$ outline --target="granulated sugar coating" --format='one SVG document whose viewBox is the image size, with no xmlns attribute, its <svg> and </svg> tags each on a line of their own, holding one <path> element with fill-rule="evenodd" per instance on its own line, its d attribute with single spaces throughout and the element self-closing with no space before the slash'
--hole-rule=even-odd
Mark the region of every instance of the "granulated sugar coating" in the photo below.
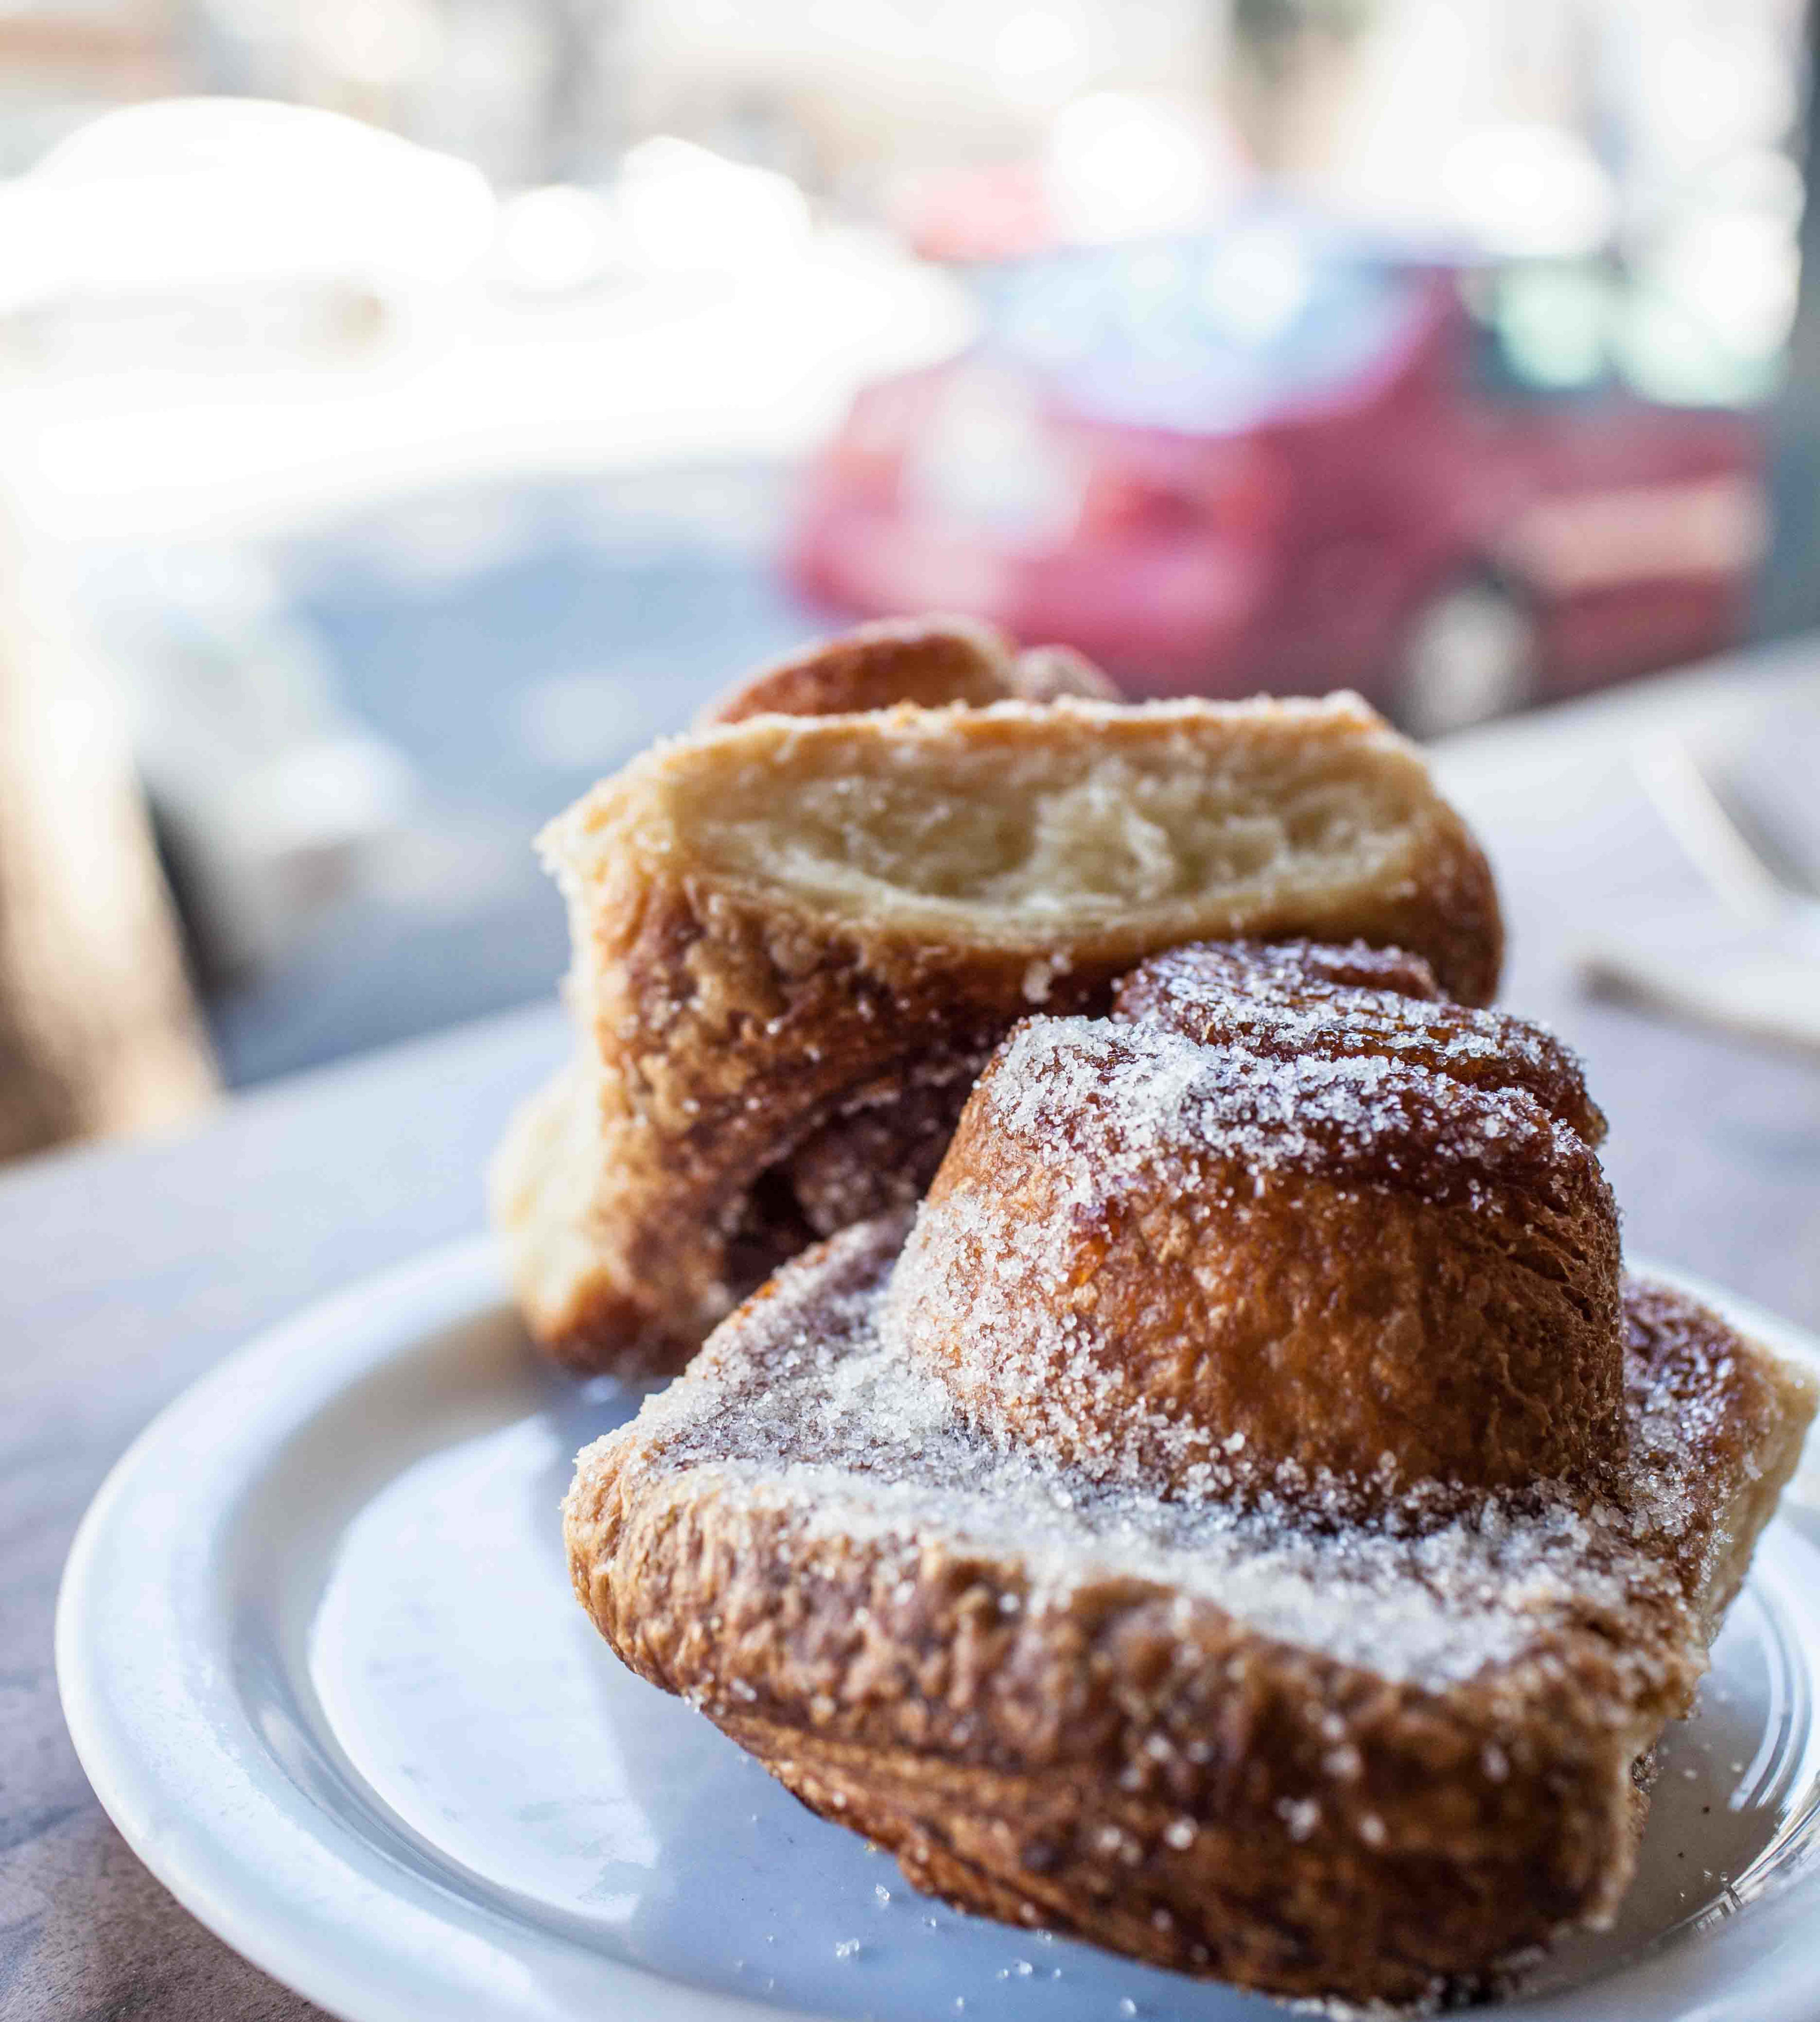
<svg viewBox="0 0 1820 2022">
<path fill-rule="evenodd" d="M 1438 1002 L 1425 965 L 1397 953 L 1303 946 L 1190 948 L 1144 965 L 1120 988 L 1117 1020 L 1036 1016 L 1013 1031 L 980 1080 L 938 1178 L 908 1234 L 874 1223 L 783 1274 L 718 1337 L 687 1383 L 647 1413 L 664 1466 L 699 1460 L 748 1495 L 789 1502 L 809 1533 L 989 1552 L 1020 1567 L 1039 1608 L 1087 1581 L 1134 1578 L 1219 1607 L 1262 1634 L 1406 1681 L 1438 1685 L 1511 1658 L 1562 1621 L 1617 1615 L 1648 1593 L 1672 1603 L 1690 1513 L 1693 1450 L 1644 1385 L 1624 1410 L 1614 1217 L 1592 1144 L 1602 1126 L 1571 1054 L 1523 1021 Z M 1496 1494 L 1376 1443 L 1420 1414 L 1436 1341 L 1376 1308 L 1368 1257 L 1363 1348 L 1346 1340 L 1352 1256 L 1325 1257 L 1312 1348 L 1285 1363 L 1281 1340 L 1228 1323 L 1310 1217 L 1349 1213 L 1363 1202 L 1368 1243 L 1389 1243 L 1394 1215 L 1413 1228 L 1416 1267 L 1431 1225 L 1445 1246 L 1497 1231 L 1493 1275 L 1575 1268 L 1559 1232 L 1606 1245 L 1603 1262 L 1579 1265 L 1578 1332 L 1545 1333 L 1537 1366 L 1582 1411 L 1589 1389 L 1569 1364 L 1608 1359 L 1592 1470 L 1527 1469 Z M 1314 1418 L 1340 1423 L 1351 1410 L 1371 1436 L 1348 1469 L 1296 1442 Z M 1463 1460 L 1492 1422 L 1478 1382 L 1459 1415 Z M 1498 1317 L 1469 1284 L 1475 1324 Z"/>
<path fill-rule="evenodd" d="M 791 1513 L 804 1535 L 872 1543 L 915 1557 L 926 1548 L 986 1557 L 1013 1571 L 1021 1609 L 1065 1608 L 1074 1591 L 1106 1581 L 1138 1580 L 1217 1607 L 1263 1636 L 1358 1666 L 1392 1681 L 1438 1689 L 1548 1641 L 1569 1622 L 1593 1626 L 1650 1600 L 1675 1606 L 1686 1555 L 1705 1549 L 1694 1490 L 1712 1416 L 1686 1411 L 1690 1371 L 1633 1358 L 1634 1462 L 1611 1501 L 1581 1508 L 1559 1491 L 1482 1498 L 1450 1514 L 1415 1498 L 1371 1524 L 1325 1524 L 1304 1506 L 1274 1498 L 1243 1508 L 1218 1495 L 1170 1500 L 1132 1487 L 1098 1487 L 1077 1471 L 1001 1449 L 960 1419 L 943 1384 L 910 1363 L 878 1327 L 897 1228 L 875 1223 L 846 1233 L 778 1275 L 769 1292 L 731 1321 L 691 1371 L 610 1440 L 636 1440 L 660 1473 L 690 1476 L 692 1488 Z"/>
<path fill-rule="evenodd" d="M 1014 1924 L 1055 1924 L 1135 1957 L 1283 1994 L 1420 2001 L 1484 1997 L 1511 1960 L 1614 1911 L 1632 1869 L 1648 1751 L 1691 1702 L 1710 1637 L 1797 1453 L 1811 1388 L 1678 1294 L 1621 1282 L 1616 1214 L 1593 1148 L 1601 1126 L 1570 1057 L 1529 1029 L 1438 1003 L 1421 965 L 1361 950 L 1225 948 L 1149 963 L 1120 987 L 1117 1020 L 1035 1017 L 1005 1040 L 974 1089 L 922 1207 L 850 1228 L 779 1272 L 718 1328 L 680 1380 L 579 1460 L 565 1525 L 576 1592 L 614 1648 L 647 1678 L 690 1699 L 815 1809 L 894 1851 L 914 1885 Z"/>
<path fill-rule="evenodd" d="M 1018 1136 L 1050 1141 L 1087 1206 L 1114 1195 L 1124 1177 L 1164 1159 L 1177 1162 L 1184 1192 L 1193 1188 L 1210 1159 L 1243 1166 L 1250 1182 L 1279 1171 L 1320 1171 L 1343 1184 L 1393 1181 L 1438 1199 L 1471 1192 L 1478 1182 L 1508 1177 L 1545 1181 L 1549 1168 L 1565 1165 L 1576 1177 L 1597 1170 L 1584 1140 L 1526 1089 L 1488 1082 L 1464 1086 L 1452 1072 L 1361 1046 L 1332 1053 L 1201 1044 L 1158 1024 L 1046 1018 L 1026 1021 L 1000 1051 L 985 1087 L 997 1123 Z"/>
<path fill-rule="evenodd" d="M 1203 943 L 1150 958 L 1121 984 L 1113 1009 L 1115 1020 L 1160 1024 L 1197 1040 L 1237 1046 L 1243 1051 L 1285 1059 L 1370 1055 L 1434 1071 L 1464 1086 L 1523 1090 L 1595 1146 L 1604 1137 L 1604 1119 L 1585 1093 L 1579 1061 L 1552 1034 L 1524 1020 L 1498 1011 L 1474 1009 L 1442 999 L 1427 963 L 1400 950 L 1289 942 L 1273 944 Z"/>
<path fill-rule="evenodd" d="M 897 1266 L 881 1326 L 908 1356 L 939 1371 L 973 1422 L 997 1440 L 1071 1460 L 1099 1480 L 1206 1491 L 1246 1481 L 1372 1503 L 1425 1478 L 1492 1487 L 1557 1476 L 1589 1486 L 1621 1445 L 1617 1214 L 1591 1141 L 1599 1125 L 1571 1055 L 1525 1022 L 1405 995 L 1432 983 L 1409 957 L 1299 947 L 1204 946 L 1146 963 L 1119 991 L 1123 1019 L 1032 1018 L 1014 1031 L 981 1076 Z"/>
<path fill-rule="evenodd" d="M 938 1184 L 922 1211 L 894 1279 L 883 1324 L 909 1355 L 934 1341 L 985 1425 L 1007 1428 L 1033 1409 L 1058 1433 L 1065 1449 L 1104 1476 L 1153 1473 L 1166 1444 L 1171 1474 L 1239 1454 L 1244 1422 L 1196 1424 L 1184 1413 L 1145 1408 L 1127 1368 L 1131 1339 L 1166 1336 L 1164 1355 L 1190 1356 L 1204 1349 L 1195 1325 L 1232 1295 L 1221 1272 L 1254 1221 L 1300 1211 L 1300 1179 L 1352 1189 L 1393 1189 L 1427 1203 L 1460 1203 L 1475 1213 L 1565 1214 L 1577 1199 L 1608 1199 L 1595 1155 L 1577 1133 L 1525 1089 L 1482 1083 L 1464 1089 L 1447 1073 L 1370 1052 L 1264 1053 L 1195 1042 L 1164 1027 L 1071 1018 L 1032 1020 L 1011 1035 L 979 1086 L 961 1139 L 993 1162 L 996 1184 Z M 1153 1303 L 1110 1292 L 1124 1241 L 1153 1280 Z M 1164 1302 L 1186 1289 L 1191 1311 L 1172 1314 Z M 1252 1453 L 1241 1471 L 1288 1458 Z"/>
</svg>

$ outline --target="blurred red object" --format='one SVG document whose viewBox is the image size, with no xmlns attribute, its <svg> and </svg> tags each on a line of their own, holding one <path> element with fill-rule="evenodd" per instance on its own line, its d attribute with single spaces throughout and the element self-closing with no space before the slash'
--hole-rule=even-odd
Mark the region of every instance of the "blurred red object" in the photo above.
<svg viewBox="0 0 1820 2022">
<path fill-rule="evenodd" d="M 984 168 L 927 170 L 905 179 L 894 194 L 893 221 L 912 251 L 925 260 L 956 265 L 1020 258 L 1040 250 L 1052 243 L 1056 235 L 1054 206 L 1039 163 L 1019 161 Z"/>
<path fill-rule="evenodd" d="M 1388 253 L 1329 221 L 1261 210 L 1207 235 L 1055 253 L 985 279 L 988 334 L 963 358 L 864 389 L 804 486 L 788 556 L 798 586 L 841 608 L 874 614 L 941 608 L 985 615 L 1025 641 L 1063 641 L 1093 655 L 1138 694 L 1361 689 L 1417 731 L 1438 733 L 1526 703 L 1720 648 L 1740 636 L 1763 536 L 1762 439 L 1749 415 L 1716 407 L 1668 407 L 1640 397 L 1613 370 L 1603 299 L 1544 271 L 1540 294 L 1469 260 Z"/>
</svg>

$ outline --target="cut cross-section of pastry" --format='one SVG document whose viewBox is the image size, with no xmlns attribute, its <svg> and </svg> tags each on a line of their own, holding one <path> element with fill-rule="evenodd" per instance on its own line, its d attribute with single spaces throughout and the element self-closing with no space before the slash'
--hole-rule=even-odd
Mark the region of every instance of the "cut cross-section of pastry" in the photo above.
<svg viewBox="0 0 1820 2022">
<path fill-rule="evenodd" d="M 546 830 L 543 849 L 571 907 L 579 1064 L 521 1117 L 495 1166 L 494 1203 L 533 1334 L 573 1367 L 677 1368 L 737 1299 L 806 1243 L 921 1194 L 985 1055 L 1029 1008 L 1103 1009 L 1113 979 L 1146 954 L 1204 937 L 1311 935 L 1397 945 L 1427 961 L 1443 990 L 1469 1005 L 1487 1000 L 1498 975 L 1502 934 L 1489 868 L 1465 826 L 1436 793 L 1420 755 L 1354 697 L 1315 702 L 1166 703 L 1129 708 L 1084 699 L 798 718 L 765 715 L 662 745 L 588 795 Z"/>
</svg>

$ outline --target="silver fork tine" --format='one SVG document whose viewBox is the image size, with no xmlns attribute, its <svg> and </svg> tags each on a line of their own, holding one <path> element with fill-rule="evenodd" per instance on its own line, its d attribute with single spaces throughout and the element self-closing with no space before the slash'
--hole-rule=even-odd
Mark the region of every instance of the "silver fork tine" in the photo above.
<svg viewBox="0 0 1820 2022">
<path fill-rule="evenodd" d="M 1706 775 L 1711 790 L 1736 830 L 1793 901 L 1811 907 L 1820 897 L 1820 870 L 1811 852 L 1798 846 L 1785 819 L 1777 819 L 1777 811 L 1760 794 L 1747 790 L 1747 782 L 1734 772 L 1708 771 Z"/>
<path fill-rule="evenodd" d="M 1807 895 L 1795 887 L 1753 842 L 1681 737 L 1663 735 L 1640 748 L 1635 758 L 1639 779 L 1654 805 L 1690 860 L 1718 896 L 1738 914 L 1756 925 L 1772 922 Z"/>
</svg>

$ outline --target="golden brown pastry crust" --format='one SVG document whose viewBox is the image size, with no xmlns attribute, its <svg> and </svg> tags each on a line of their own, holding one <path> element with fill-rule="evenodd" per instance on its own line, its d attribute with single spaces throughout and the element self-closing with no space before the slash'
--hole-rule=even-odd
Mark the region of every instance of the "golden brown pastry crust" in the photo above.
<svg viewBox="0 0 1820 2022">
<path fill-rule="evenodd" d="M 916 1196 L 930 1176 L 974 1077 L 997 1038 L 1034 1002 L 1062 1009 L 1102 1007 L 1113 979 L 1148 952 L 1209 935 L 1336 934 L 1412 948 L 1463 1002 L 1489 997 L 1501 958 L 1501 928 L 1489 866 L 1462 823 L 1434 793 L 1420 757 L 1354 698 L 1315 703 L 1186 702 L 1124 709 L 1086 701 L 791 720 L 768 715 L 661 746 L 592 793 L 550 829 L 546 847 L 572 909 L 583 1060 L 568 1098 L 550 1094 L 527 1109 L 495 1166 L 493 1201 L 533 1334 L 573 1367 L 677 1369 L 736 1299 L 812 1237 Z M 1086 824 L 1127 822 L 1145 786 L 1213 778 L 1252 798 L 1244 848 L 1276 850 L 1291 874 L 1275 882 L 1211 864 L 1200 889 L 1167 903 L 1112 905 L 1065 861 L 1050 910 L 965 905 L 924 892 L 832 897 L 705 847 L 704 837 L 725 806 L 792 808 L 853 783 L 895 797 L 876 837 L 901 837 L 916 809 L 980 812 L 994 779 L 1060 779 L 1051 802 L 1089 806 Z M 1364 851 L 1357 875 L 1296 876 L 1339 805 L 1357 814 Z"/>
<path fill-rule="evenodd" d="M 1206 1506 L 1124 1502 L 1069 1470 L 1027 1463 L 929 1411 L 878 1337 L 878 1306 L 905 1228 L 901 1217 L 850 1230 L 791 1265 L 722 1327 L 685 1377 L 580 1458 L 565 1514 L 576 1593 L 614 1649 L 647 1679 L 687 1697 L 815 1809 L 895 1852 L 909 1880 L 970 1911 L 1073 1933 L 1154 1963 L 1291 1995 L 1402 2002 L 1469 1998 L 1498 1984 L 1501 1963 L 1613 1911 L 1629 1879 L 1644 1798 L 1635 1766 L 1692 1699 L 1709 1637 L 1796 1458 L 1815 1385 L 1679 1293 L 1632 1283 L 1624 1301 L 1629 1467 L 1591 1511 L 1545 1495 L 1486 1498 L 1495 1523 L 1459 1517 L 1414 1539 L 1382 1527 L 1310 1527 Z"/>
<path fill-rule="evenodd" d="M 1327 1059 L 1379 1055 L 1420 1071 L 1437 1073 L 1465 1088 L 1526 1093 L 1594 1149 L 1604 1143 L 1606 1121 L 1586 1090 L 1581 1062 L 1544 1028 L 1502 1013 L 1448 998 L 1425 961 L 1400 947 L 1292 940 L 1267 943 L 1199 943 L 1150 957 L 1120 982 L 1112 1006 L 1114 1020 L 1164 1025 L 1198 1042 L 1239 1046 L 1248 1053 L 1280 1059 L 1302 1057 L 1312 1049 Z"/>
<path fill-rule="evenodd" d="M 1008 699 L 1048 702 L 1068 695 L 1116 703 L 1121 699 L 1116 686 L 1087 659 L 1065 646 L 1042 647 L 1020 653 L 994 628 L 969 618 L 938 616 L 883 621 L 861 626 L 798 653 L 752 676 L 707 707 L 696 720 L 698 730 L 726 725 L 764 714 L 813 716 L 875 711 L 905 704 L 921 707 L 985 706 Z"/>
<path fill-rule="evenodd" d="M 1294 944 L 1193 946 L 1150 959 L 1118 987 L 1113 1022 L 1037 1017 L 1013 1031 L 975 1087 L 897 1267 L 888 1312 L 908 1352 L 937 1372 L 963 1411 L 996 1439 L 1107 1476 L 1124 1472 L 1178 1492 L 1209 1483 L 1377 1502 L 1424 1480 L 1486 1489 L 1559 1477 L 1589 1487 L 1622 1457 L 1618 1217 L 1593 1147 L 1603 1130 L 1574 1060 L 1550 1035 L 1511 1015 L 1442 1002 L 1424 964 L 1398 953 Z"/>
</svg>

